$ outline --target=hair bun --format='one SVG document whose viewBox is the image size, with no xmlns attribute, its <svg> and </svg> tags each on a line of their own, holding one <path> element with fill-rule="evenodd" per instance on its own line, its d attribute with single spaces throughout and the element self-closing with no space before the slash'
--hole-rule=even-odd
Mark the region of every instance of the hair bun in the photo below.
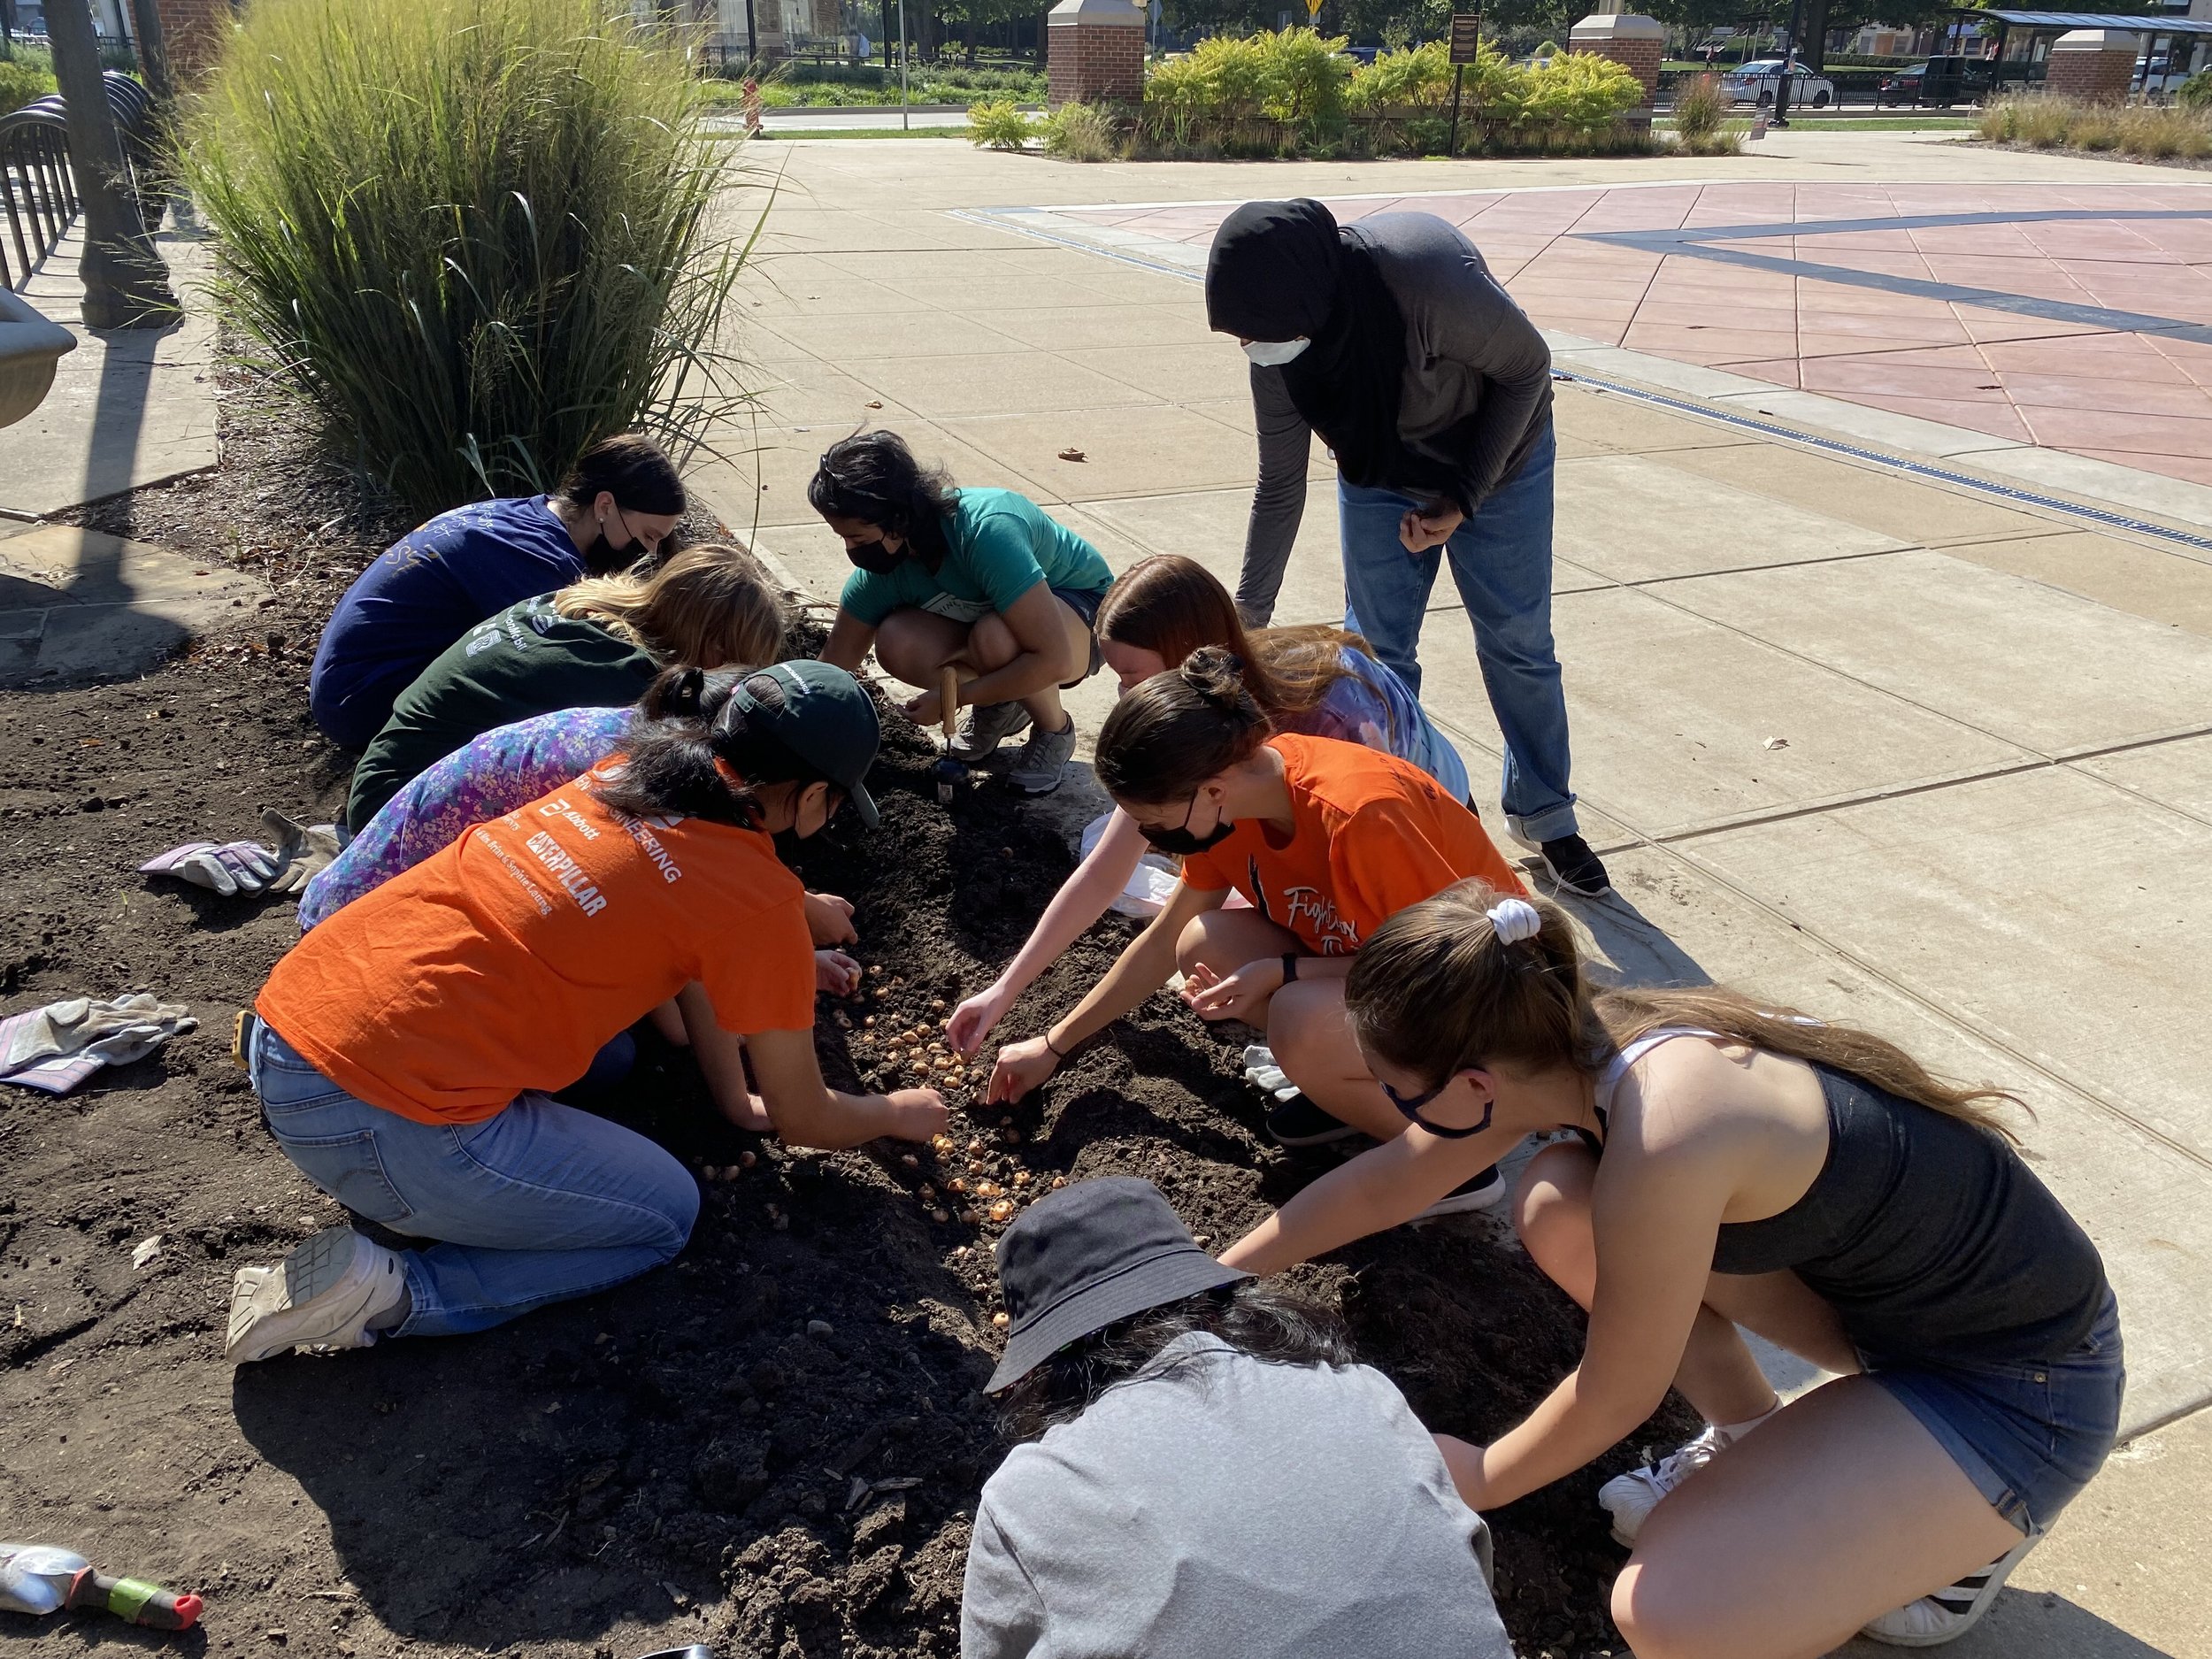
<svg viewBox="0 0 2212 1659">
<path fill-rule="evenodd" d="M 1242 679 L 1243 663 L 1225 647 L 1205 645 L 1194 651 L 1179 670 L 1182 678 L 1198 695 L 1225 711 L 1235 712 L 1248 696 Z"/>
</svg>

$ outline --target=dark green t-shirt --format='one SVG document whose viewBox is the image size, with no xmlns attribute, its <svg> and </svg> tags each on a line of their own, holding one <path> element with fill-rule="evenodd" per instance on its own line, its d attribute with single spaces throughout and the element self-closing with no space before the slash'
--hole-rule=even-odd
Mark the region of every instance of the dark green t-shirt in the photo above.
<svg viewBox="0 0 2212 1659">
<path fill-rule="evenodd" d="M 425 770 L 488 730 L 535 716 L 572 708 L 622 706 L 636 701 L 657 672 L 658 665 L 649 653 L 595 622 L 560 616 L 548 594 L 523 601 L 477 625 L 434 659 L 396 700 L 391 717 L 368 747 L 354 772 L 347 810 L 347 823 L 357 831 L 396 794 Z"/>
<path fill-rule="evenodd" d="M 894 610 L 924 606 L 939 595 L 1002 614 L 1041 580 L 1056 589 L 1102 595 L 1112 584 L 1112 572 L 1101 554 L 1083 538 L 1049 517 L 1025 496 L 1003 488 L 964 488 L 955 491 L 955 510 L 945 526 L 949 552 L 936 572 L 930 571 L 918 558 L 908 557 L 887 575 L 856 570 L 843 584 L 841 607 L 862 622 L 876 626 Z"/>
</svg>

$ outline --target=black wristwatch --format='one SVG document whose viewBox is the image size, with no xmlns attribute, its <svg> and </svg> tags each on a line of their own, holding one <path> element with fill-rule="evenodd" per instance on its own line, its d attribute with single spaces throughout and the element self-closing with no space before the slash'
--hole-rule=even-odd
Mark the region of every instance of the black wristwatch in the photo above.
<svg viewBox="0 0 2212 1659">
<path fill-rule="evenodd" d="M 1285 985 L 1298 979 L 1298 954 L 1294 953 L 1284 953 L 1280 959 L 1282 964 Z"/>
</svg>

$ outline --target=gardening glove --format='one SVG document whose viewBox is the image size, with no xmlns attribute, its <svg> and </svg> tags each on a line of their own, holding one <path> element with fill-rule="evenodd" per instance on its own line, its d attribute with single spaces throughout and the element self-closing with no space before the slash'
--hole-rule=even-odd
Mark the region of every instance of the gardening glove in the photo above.
<svg viewBox="0 0 2212 1659">
<path fill-rule="evenodd" d="M 62 1093 L 104 1065 L 129 1064 L 154 1052 L 172 1037 L 197 1028 L 186 1005 L 163 1003 L 150 995 L 138 994 L 106 1000 L 71 999 L 0 1019 L 0 1078 Z"/>
<path fill-rule="evenodd" d="M 220 844 L 204 841 L 189 842 L 165 852 L 138 867 L 142 873 L 169 873 L 226 896 L 259 894 L 280 870 L 278 856 L 270 849 L 254 842 L 241 841 Z"/>
<path fill-rule="evenodd" d="M 329 865 L 341 851 L 335 825 L 303 826 L 274 809 L 264 809 L 261 817 L 265 830 L 274 837 L 278 872 L 266 886 L 266 891 L 282 895 L 302 892 L 316 874 Z"/>
</svg>

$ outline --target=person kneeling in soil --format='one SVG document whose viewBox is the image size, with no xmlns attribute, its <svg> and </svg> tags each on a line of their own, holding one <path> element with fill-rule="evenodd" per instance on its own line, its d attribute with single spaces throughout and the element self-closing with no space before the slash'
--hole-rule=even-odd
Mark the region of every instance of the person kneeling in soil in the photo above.
<svg viewBox="0 0 2212 1659">
<path fill-rule="evenodd" d="M 1144 1001 L 1180 966 L 1186 1002 L 1206 1020 L 1235 1019 L 1264 1029 L 1277 1064 L 1301 1092 L 1268 1112 L 1267 1129 L 1282 1146 L 1317 1145 L 1363 1132 L 1387 1140 L 1405 1126 L 1369 1071 L 1343 1015 L 1344 982 L 1368 935 L 1396 911 L 1471 875 L 1517 892 L 1521 885 L 1472 812 L 1420 770 L 1391 756 L 1329 739 L 1274 734 L 1228 652 L 1209 647 L 1140 686 L 1118 704 L 1102 728 L 1094 764 L 1099 779 L 1154 848 L 1182 857 L 1181 879 L 1161 911 L 1075 1009 L 1039 1036 L 999 1050 L 987 1099 L 1015 1102 L 1047 1079 L 1075 1047 Z M 1487 1205 L 1502 1194 L 1495 1176 L 1438 1198 L 1437 1214 Z M 1232 888 L 1252 908 L 1223 908 Z"/>
<path fill-rule="evenodd" d="M 1532 1257 L 1590 1313 L 1583 1363 L 1525 1421 L 1486 1447 L 1444 1443 L 1461 1494 L 1478 1509 L 1504 1505 L 1575 1471 L 1643 1423 L 1673 1385 L 1711 1425 L 1662 1463 L 1609 1481 L 1597 1494 L 1632 1555 L 1613 1590 L 1612 1617 L 1640 1659 L 1793 1659 L 1837 1648 L 1855 1632 L 1906 1647 L 1948 1641 L 1982 1616 L 2014 1565 L 2101 1467 L 2114 1442 L 2124 1377 L 2116 1308 L 2097 1251 L 1991 1118 L 2001 1092 L 1944 1083 L 1888 1041 L 1718 988 L 1591 992 L 1565 913 L 1469 882 L 1399 913 L 1370 939 L 1351 973 L 1346 1003 L 1367 1062 L 1414 1127 L 1311 1185 L 1223 1255 L 1225 1263 L 1268 1274 L 1403 1221 L 1531 1133 L 1574 1132 L 1536 1155 L 1515 1193 L 1515 1221 Z M 1840 1377 L 1782 1406 L 1737 1328 L 1755 1332 Z"/>
<path fill-rule="evenodd" d="M 876 810 L 863 781 L 879 741 L 873 705 L 850 675 L 825 664 L 798 662 L 747 675 L 711 721 L 664 721 L 632 737 L 616 760 L 489 824 L 334 914 L 281 959 L 242 1027 L 242 1048 L 273 1135 L 303 1173 L 362 1217 L 437 1243 L 395 1254 L 342 1225 L 318 1233 L 274 1269 L 242 1269 L 234 1285 L 226 1352 L 239 1363 L 300 1346 L 359 1347 L 378 1338 L 480 1331 L 541 1305 L 621 1284 L 677 1254 L 696 1216 L 698 1192 L 685 1168 L 644 1136 L 544 1096 L 579 1075 L 608 1039 L 695 980 L 725 1032 L 741 1037 L 774 1126 L 791 1143 L 840 1148 L 885 1135 L 925 1141 L 948 1118 L 933 1090 L 858 1098 L 826 1089 L 812 1047 L 816 977 L 798 880 L 776 857 L 773 833 L 817 833 L 847 800 L 872 826 Z"/>
<path fill-rule="evenodd" d="M 972 1535 L 962 1609 L 962 1659 L 1017 1659 L 1028 1655 L 1151 1655 L 1165 1659 L 1236 1659 L 1295 1653 L 1364 1659 L 1423 1655 L 1512 1659 L 1490 1587 L 1490 1540 L 1485 1522 L 1456 1496 L 1434 1440 L 1386 1376 L 1356 1362 L 1334 1317 L 1210 1261 L 1151 1183 L 1123 1177 L 1083 1180 L 1030 1208 L 1000 1240 L 996 1255 L 1010 1324 L 1004 1357 L 989 1382 L 1018 1445 L 984 1487 Z"/>
<path fill-rule="evenodd" d="M 902 710 L 925 728 L 941 722 L 941 672 L 956 669 L 964 713 L 949 753 L 963 763 L 982 762 L 1026 724 L 1032 733 L 1006 775 L 1025 795 L 1056 789 L 1075 748 L 1075 726 L 1060 696 L 1101 665 L 1091 623 L 1113 576 L 1097 549 L 1015 491 L 954 487 L 941 472 L 925 471 L 897 434 L 878 431 L 842 440 L 825 453 L 809 488 L 809 502 L 843 541 L 856 572 L 847 580 L 822 659 L 856 672 L 872 644 L 885 671 L 923 689 Z"/>
<path fill-rule="evenodd" d="M 1351 741 L 1400 757 L 1425 771 L 1456 798 L 1467 798 L 1469 784 L 1460 757 L 1396 676 L 1368 654 L 1360 636 L 1321 625 L 1246 631 L 1227 589 L 1203 565 L 1181 555 L 1157 555 L 1138 561 L 1117 580 L 1099 610 L 1095 627 L 1102 654 L 1125 694 L 1151 676 L 1181 665 L 1198 648 L 1223 647 L 1241 664 L 1246 687 L 1277 731 Z M 1135 874 L 1147 846 L 1132 817 L 1117 806 L 1083 863 L 1054 897 L 1016 956 L 987 988 L 961 1003 L 948 1022 L 948 1041 L 963 1055 L 972 1055 L 1026 987 L 1110 908 Z"/>
<path fill-rule="evenodd" d="M 535 800 L 616 754 L 631 734 L 664 718 L 713 719 L 748 670 L 664 670 L 635 708 L 581 708 L 561 710 L 492 729 L 438 762 L 400 790 L 307 885 L 298 905 L 299 927 L 306 933 L 346 905 L 454 843 L 470 829 Z M 649 1016 L 665 1041 L 692 1048 L 719 1110 L 740 1128 L 762 1133 L 772 1125 L 744 1076 L 741 1045 L 720 1032 L 703 988 L 695 982 Z M 835 895 L 806 893 L 803 905 L 816 954 L 818 987 L 833 995 L 847 995 L 857 983 L 859 965 L 835 947 L 856 941 L 852 903 Z M 635 1057 L 635 1040 L 625 1030 L 603 1047 L 581 1081 L 602 1087 L 628 1074 Z"/>
<path fill-rule="evenodd" d="M 657 556 L 686 509 L 685 491 L 673 465 L 657 445 L 641 435 L 624 434 L 588 449 L 557 492 L 477 503 L 439 515 L 401 539 L 357 577 L 339 602 L 319 642 L 310 675 L 311 711 L 319 729 L 343 749 L 362 749 L 383 726 L 396 698 L 434 659 L 472 625 L 520 601 Z"/>
<path fill-rule="evenodd" d="M 525 601 L 471 629 L 431 663 L 400 695 L 389 718 L 357 762 L 349 787 L 345 822 L 355 831 L 364 827 L 397 791 L 431 764 L 484 732 L 536 714 L 579 707 L 632 704 L 665 666 L 764 666 L 783 655 L 784 616 L 767 573 L 752 555 L 733 545 L 703 543 L 676 555 L 650 574 L 597 578 Z"/>
</svg>

